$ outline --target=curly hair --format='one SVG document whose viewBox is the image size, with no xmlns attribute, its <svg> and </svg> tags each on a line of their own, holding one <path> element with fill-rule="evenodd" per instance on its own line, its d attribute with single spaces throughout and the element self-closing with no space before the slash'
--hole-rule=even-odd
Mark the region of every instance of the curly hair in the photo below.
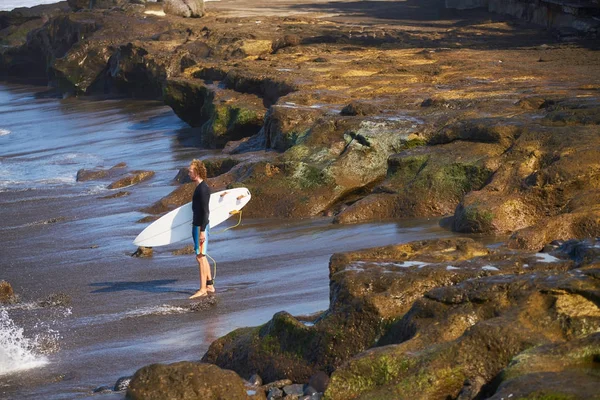
<svg viewBox="0 0 600 400">
<path fill-rule="evenodd" d="M 189 168 L 194 170 L 195 173 L 204 181 L 207 177 L 207 172 L 206 168 L 204 164 L 201 160 L 195 159 L 191 161 Z"/>
</svg>

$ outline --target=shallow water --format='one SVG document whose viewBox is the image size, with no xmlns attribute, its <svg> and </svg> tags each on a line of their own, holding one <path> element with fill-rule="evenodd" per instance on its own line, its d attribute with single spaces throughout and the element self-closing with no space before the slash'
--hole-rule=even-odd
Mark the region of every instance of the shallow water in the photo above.
<svg viewBox="0 0 600 400">
<path fill-rule="evenodd" d="M 332 253 L 427 238 L 449 236 L 434 219 L 345 226 L 332 224 L 328 218 L 297 221 L 244 219 L 240 227 L 211 237 L 210 255 L 217 261 L 216 296 L 203 310 L 193 311 L 187 298 L 198 288 L 198 275 L 193 256 L 173 256 L 171 251 L 186 246 L 188 242 L 156 249 L 152 258 L 134 258 L 130 256 L 136 249 L 131 242 L 145 226 L 136 222 L 145 215 L 139 211 L 173 190 L 172 181 L 178 170 L 194 158 L 213 154 L 196 146 L 195 131 L 179 120 L 170 109 L 156 102 L 124 100 L 39 99 L 34 96 L 35 87 L 0 85 L 0 145 L 0 277 L 11 283 L 22 302 L 0 308 L 0 340 L 13 346 L 11 358 L 0 352 L 0 398 L 42 398 L 67 399 L 92 397 L 95 387 L 114 384 L 119 377 L 133 374 L 141 365 L 200 359 L 212 341 L 238 327 L 259 325 L 269 320 L 275 312 L 285 310 L 295 315 L 315 313 L 328 307 L 328 260 Z M 131 195 L 107 200 L 109 181 L 76 182 L 75 177 L 79 168 L 109 167 L 125 161 L 129 170 L 148 169 L 156 172 L 154 179 L 126 189 Z M 44 307 L 39 303 L 60 292 L 68 295 L 71 301 L 59 306 Z M 101 398 L 124 398 L 124 394 L 101 394 Z"/>
</svg>

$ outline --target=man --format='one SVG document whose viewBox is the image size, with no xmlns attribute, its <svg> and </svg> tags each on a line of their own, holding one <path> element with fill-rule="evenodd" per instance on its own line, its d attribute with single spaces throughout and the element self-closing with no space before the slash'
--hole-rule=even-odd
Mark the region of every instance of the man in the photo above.
<svg viewBox="0 0 600 400">
<path fill-rule="evenodd" d="M 215 292 L 209 264 L 206 257 L 207 249 L 207 235 L 209 231 L 209 211 L 210 190 L 205 181 L 207 173 L 205 166 L 200 160 L 195 159 L 190 163 L 189 170 L 189 175 L 190 179 L 198 184 L 194 192 L 192 202 L 193 218 L 192 235 L 194 242 L 194 247 L 200 275 L 200 289 L 189 298 L 192 299 L 199 298 L 207 296 L 208 292 Z"/>
</svg>

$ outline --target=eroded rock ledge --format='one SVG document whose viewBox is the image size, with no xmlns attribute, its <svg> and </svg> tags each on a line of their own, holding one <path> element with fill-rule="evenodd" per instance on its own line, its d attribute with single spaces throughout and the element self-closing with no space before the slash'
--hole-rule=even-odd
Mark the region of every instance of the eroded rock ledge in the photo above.
<svg viewBox="0 0 600 400">
<path fill-rule="evenodd" d="M 467 20 L 448 27 L 447 22 L 461 14 L 449 14 L 433 0 L 409 9 L 403 3 L 393 3 L 385 18 L 397 19 L 395 25 L 383 24 L 379 7 L 364 10 L 364 24 L 349 17 L 344 22 L 343 12 L 361 10 L 362 2 L 339 5 L 342 17 L 271 16 L 233 17 L 217 7 L 199 20 L 156 14 L 150 5 L 114 2 L 102 9 L 66 12 L 58 6 L 26 18 L 11 12 L 1 20 L 10 25 L 1 32 L 0 74 L 7 77 L 22 76 L 44 78 L 61 91 L 80 95 L 114 93 L 163 99 L 183 119 L 200 130 L 201 141 L 208 147 L 222 148 L 239 164 L 214 180 L 217 187 L 246 185 L 256 196 L 245 214 L 256 217 L 306 217 L 331 214 L 339 224 L 387 218 L 453 216 L 450 225 L 455 231 L 512 234 L 511 247 L 539 249 L 548 241 L 600 236 L 600 150 L 599 123 L 600 58 L 595 41 L 561 42 L 541 29 L 479 11 L 469 11 Z M 401 18 L 406 15 L 431 21 L 427 29 L 417 30 Z"/>
</svg>

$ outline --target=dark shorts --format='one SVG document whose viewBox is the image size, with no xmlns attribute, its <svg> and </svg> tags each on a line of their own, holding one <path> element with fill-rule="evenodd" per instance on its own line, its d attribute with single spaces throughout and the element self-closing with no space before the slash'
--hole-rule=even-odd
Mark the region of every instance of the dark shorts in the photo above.
<svg viewBox="0 0 600 400">
<path fill-rule="evenodd" d="M 207 251 L 208 240 L 210 227 L 207 225 L 205 232 L 205 240 L 202 244 L 199 239 L 200 233 L 200 227 L 193 225 L 192 231 L 192 235 L 194 242 L 194 250 L 196 255 L 206 255 Z"/>
</svg>

